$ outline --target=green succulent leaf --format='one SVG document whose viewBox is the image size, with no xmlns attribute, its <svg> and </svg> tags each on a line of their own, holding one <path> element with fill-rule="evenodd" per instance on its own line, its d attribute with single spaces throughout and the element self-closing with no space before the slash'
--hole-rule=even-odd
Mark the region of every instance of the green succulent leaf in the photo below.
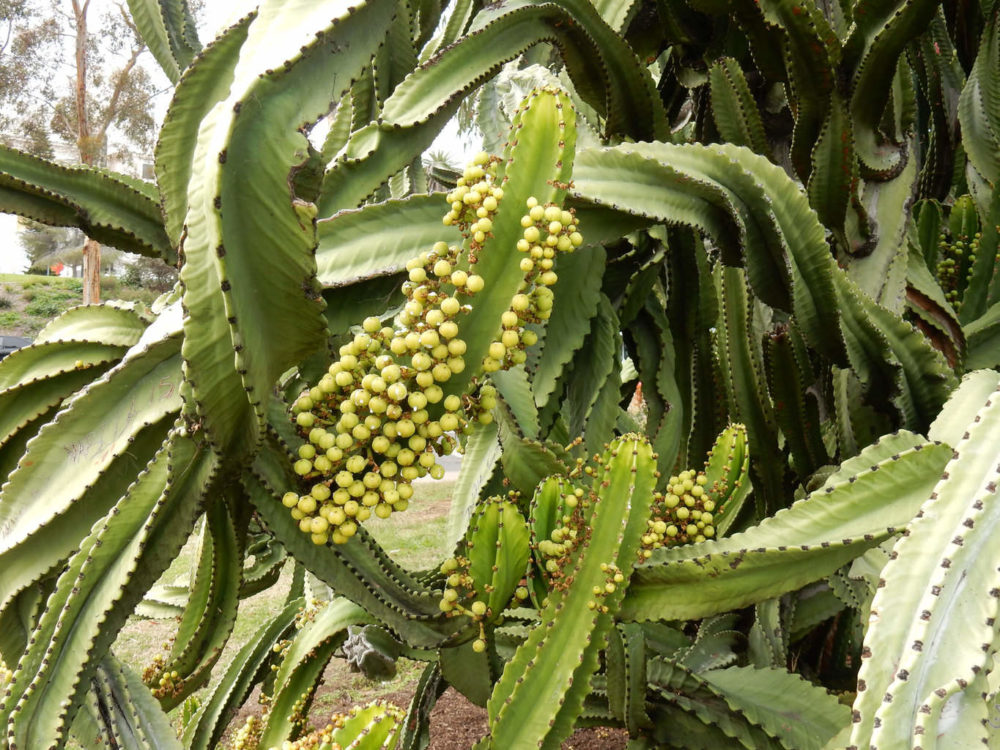
<svg viewBox="0 0 1000 750">
<path fill-rule="evenodd" d="M 316 252 L 317 274 L 319 282 L 327 286 L 342 286 L 377 275 L 389 275 L 403 270 L 407 261 L 427 251 L 438 241 L 457 244 L 462 240 L 456 227 L 443 226 L 441 220 L 447 208 L 441 193 L 411 196 L 403 200 L 392 200 L 338 213 L 334 217 L 317 222 L 318 244 Z"/>
<path fill-rule="evenodd" d="M 746 606 L 790 591 L 825 576 L 903 528 L 930 493 L 951 451 L 947 445 L 926 442 L 911 433 L 902 432 L 884 437 L 877 445 L 862 452 L 856 474 L 832 476 L 821 489 L 747 531 L 721 539 L 654 551 L 652 558 L 637 567 L 620 615 L 626 620 L 693 619 Z"/>
<path fill-rule="evenodd" d="M 978 53 L 960 97 L 958 111 L 959 119 L 964 137 L 962 142 L 971 163 L 981 176 L 994 186 L 1000 178 L 1000 86 L 995 73 L 1000 62 L 1000 9 L 994 7 L 983 32 Z"/>
<path fill-rule="evenodd" d="M 177 261 L 174 249 L 165 232 L 158 202 L 126 180 L 120 179 L 112 173 L 85 166 L 68 167 L 6 147 L 0 147 L 0 208 L 9 213 L 14 213 L 49 225 L 78 227 L 91 238 L 127 251 L 162 258 L 170 263 Z"/>
</svg>

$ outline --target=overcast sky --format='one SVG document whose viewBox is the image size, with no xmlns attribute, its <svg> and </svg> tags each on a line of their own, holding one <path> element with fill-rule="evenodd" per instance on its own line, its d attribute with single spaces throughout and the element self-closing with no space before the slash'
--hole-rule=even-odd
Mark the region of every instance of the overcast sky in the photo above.
<svg viewBox="0 0 1000 750">
<path fill-rule="evenodd" d="M 253 0 L 230 0 L 223 2 L 207 0 L 198 31 L 202 40 L 206 45 L 219 31 L 237 20 L 258 3 Z M 17 218 L 11 215 L 0 214 L 0 273 L 22 273 L 27 263 L 25 255 L 17 239 Z M 472 144 L 462 143 L 454 123 L 450 123 L 432 146 L 432 150 L 443 151 L 449 154 L 454 162 L 461 163 L 478 148 Z M 104 8 L 113 6 L 110 0 L 93 0 L 92 13 L 97 18 Z M 156 106 L 157 114 L 162 118 L 169 102 L 169 93 Z M 157 67 L 155 62 L 148 53 L 143 59 L 146 65 L 152 70 Z"/>
</svg>

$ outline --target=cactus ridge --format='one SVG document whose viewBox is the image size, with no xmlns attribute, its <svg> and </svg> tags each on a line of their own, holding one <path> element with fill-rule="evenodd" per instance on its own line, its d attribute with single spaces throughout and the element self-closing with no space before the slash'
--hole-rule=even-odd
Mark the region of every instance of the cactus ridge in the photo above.
<svg viewBox="0 0 1000 750">
<path fill-rule="evenodd" d="M 989 664 L 999 607 L 994 593 L 1000 583 L 990 555 L 985 554 L 997 522 L 996 503 L 992 502 L 1000 476 L 1000 466 L 990 445 L 997 429 L 1000 399 L 996 390 L 989 394 L 955 447 L 952 458 L 912 524 L 893 548 L 872 602 L 871 622 L 876 624 L 893 601 L 914 613 L 900 629 L 870 628 L 859 676 L 857 708 L 862 719 L 853 726 L 852 743 L 864 741 L 870 731 L 872 745 L 890 743 L 910 732 L 935 731 L 947 703 L 963 714 L 955 729 L 962 736 L 977 736 L 979 722 L 963 712 L 976 710 L 960 697 Z M 962 646 L 952 653 L 946 670 L 927 657 L 938 652 L 945 633 L 959 627 L 963 632 Z M 883 582 L 895 581 L 900 576 L 919 576 L 923 587 L 899 602 L 902 591 L 888 592 Z M 890 675 L 873 660 L 885 660 L 887 652 L 898 666 Z M 889 701 L 874 705 L 874 694 L 889 695 Z M 929 549 L 926 537 L 932 530 L 937 544 Z M 970 585 L 979 593 L 973 597 L 963 594 Z M 962 399 L 954 399 L 953 408 L 963 404 Z M 915 551 L 919 548 L 920 563 L 915 563 Z"/>
</svg>

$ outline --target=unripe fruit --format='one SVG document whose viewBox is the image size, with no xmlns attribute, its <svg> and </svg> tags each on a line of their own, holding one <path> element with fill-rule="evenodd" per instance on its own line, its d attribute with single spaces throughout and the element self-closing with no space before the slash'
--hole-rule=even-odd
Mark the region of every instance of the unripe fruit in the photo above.
<svg viewBox="0 0 1000 750">
<path fill-rule="evenodd" d="M 477 293 L 485 287 L 484 279 L 480 276 L 474 274 L 469 276 L 466 285 L 468 290 L 473 293 Z"/>
</svg>

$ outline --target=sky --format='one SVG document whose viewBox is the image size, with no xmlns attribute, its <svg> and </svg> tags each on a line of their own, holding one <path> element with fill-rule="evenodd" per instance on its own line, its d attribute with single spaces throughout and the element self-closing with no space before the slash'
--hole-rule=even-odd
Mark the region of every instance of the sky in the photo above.
<svg viewBox="0 0 1000 750">
<path fill-rule="evenodd" d="M 237 20 L 258 3 L 253 0 L 228 0 L 224 2 L 207 0 L 199 28 L 199 33 L 203 43 L 208 43 L 218 32 Z M 27 264 L 27 258 L 17 238 L 17 217 L 0 213 L 0 273 L 23 273 Z M 477 145 L 465 142 L 459 136 L 456 123 L 450 122 L 431 146 L 431 150 L 448 153 L 454 163 L 463 163 L 477 149 Z M 96 18 L 106 8 L 112 6 L 111 0 L 92 0 L 92 12 Z M 169 102 L 169 96 L 164 96 L 157 109 L 157 114 L 162 117 Z M 157 66 L 148 53 L 144 58 L 146 64 L 151 70 Z"/>
</svg>

